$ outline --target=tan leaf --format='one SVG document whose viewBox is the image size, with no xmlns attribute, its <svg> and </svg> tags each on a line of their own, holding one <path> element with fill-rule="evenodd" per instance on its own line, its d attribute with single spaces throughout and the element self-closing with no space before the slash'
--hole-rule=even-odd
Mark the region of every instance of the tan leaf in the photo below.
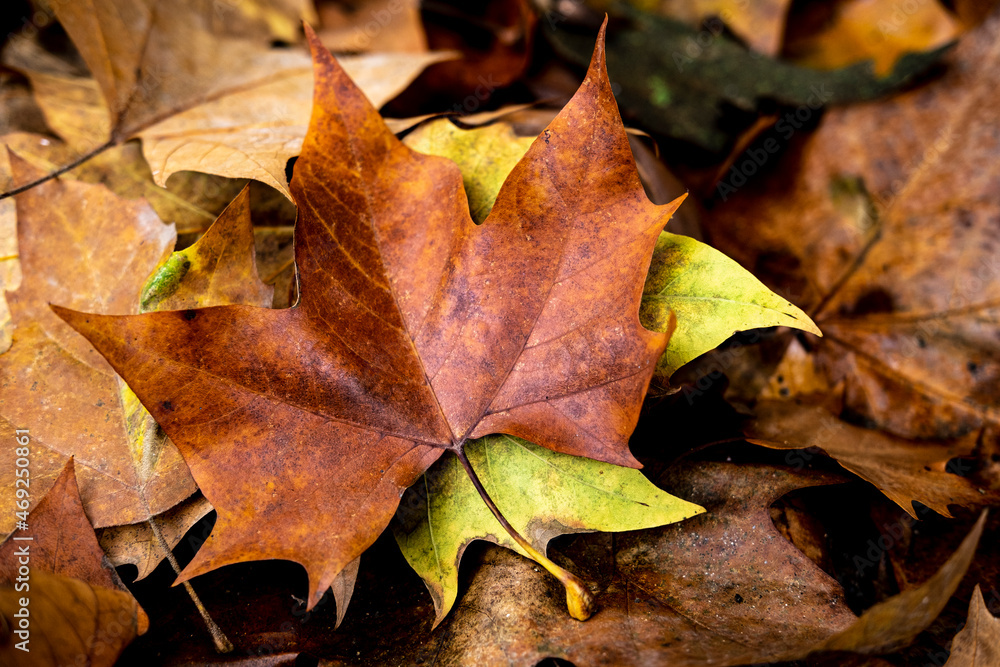
<svg viewBox="0 0 1000 667">
<path fill-rule="evenodd" d="M 135 580 L 140 580 L 148 576 L 167 555 L 147 521 L 135 524 L 107 527 L 98 530 L 99 543 L 113 565 L 118 566 L 129 564 L 133 565 L 139 570 Z M 157 515 L 155 521 L 167 545 L 172 548 L 179 544 L 189 529 L 214 509 L 199 493 L 170 509 Z"/>
<path fill-rule="evenodd" d="M 944 471 L 945 464 L 952 458 L 970 455 L 975 447 L 974 438 L 955 443 L 915 442 L 875 430 L 866 429 L 843 422 L 821 406 L 803 405 L 789 401 L 770 400 L 758 403 L 755 408 L 756 418 L 745 430 L 751 442 L 772 448 L 801 449 L 817 447 L 836 459 L 843 467 L 870 482 L 912 516 L 918 518 L 912 501 L 917 501 L 950 518 L 949 505 L 979 507 L 993 499 L 992 495 L 982 491 L 966 478 Z"/>
<path fill-rule="evenodd" d="M 288 195 L 285 171 L 287 160 L 299 153 L 311 110 L 312 74 L 309 56 L 298 48 L 269 48 L 270 29 L 246 32 L 233 17 L 266 24 L 280 7 L 300 13 L 303 2 L 202 3 L 197 0 L 173 0 L 168 11 L 152 0 L 92 0 L 87 4 L 55 3 L 54 10 L 94 76 L 110 118 L 110 139 L 114 144 L 139 135 L 156 183 L 162 186 L 175 171 L 195 170 L 228 177 L 258 179 Z M 412 55 L 375 54 L 344 57 L 344 66 L 378 107 L 399 93 L 429 64 L 450 57 L 439 53 Z M 73 80 L 72 85 L 61 85 L 42 74 L 31 73 L 41 83 L 35 92 L 63 137 L 72 143 L 81 139 L 80 130 L 91 130 L 86 140 L 93 141 L 99 127 L 82 124 L 79 116 L 99 114 L 101 105 L 83 92 L 95 84 Z M 238 67 L 219 67 L 217 63 L 239 63 Z"/>
<path fill-rule="evenodd" d="M 804 142 L 792 169 L 778 169 L 751 182 L 709 213 L 707 224 L 720 249 L 744 264 L 773 289 L 804 307 L 826 335 L 810 345 L 815 367 L 831 387 L 843 383 L 845 409 L 901 436 L 920 439 L 952 439 L 984 427 L 1000 428 L 1000 342 L 995 335 L 1000 316 L 1000 268 L 997 264 L 995 222 L 1000 216 L 1000 175 L 991 166 L 1000 150 L 994 110 L 1000 103 L 1000 88 L 992 83 L 1000 60 L 1000 14 L 996 14 L 967 36 L 949 56 L 947 74 L 930 86 L 921 87 L 885 101 L 832 111 Z M 892 127 L 906 128 L 905 132 L 885 132 Z"/>
<path fill-rule="evenodd" d="M 951 653 L 945 667 L 994 667 L 1000 664 L 1000 621 L 994 616 L 986 605 L 978 583 L 973 592 L 972 600 L 970 600 L 968 618 L 965 626 L 954 638 L 951 647 Z"/>
<path fill-rule="evenodd" d="M 163 186 L 172 173 L 183 170 L 195 170 L 233 178 L 252 178 L 268 184 L 290 197 L 286 177 L 286 165 L 289 159 L 299 154 L 309 121 L 312 104 L 313 78 L 311 62 L 303 52 L 287 55 L 288 61 L 282 69 L 269 71 L 266 63 L 259 71 L 260 81 L 181 112 L 137 133 L 143 142 L 144 155 L 151 166 L 156 183 Z M 427 65 L 451 57 L 440 53 L 408 55 L 387 53 L 356 56 L 341 56 L 338 60 L 377 108 L 401 92 Z M 292 63 L 292 55 L 299 57 Z"/>
<path fill-rule="evenodd" d="M 120 397 L 120 380 L 100 355 L 48 310 L 49 299 L 65 299 L 105 313 L 136 313 L 142 280 L 167 253 L 175 238 L 172 226 L 164 226 L 146 202 L 122 200 L 102 186 L 55 179 L 17 196 L 20 256 L 25 277 L 20 288 L 8 296 L 17 326 L 11 350 L 0 356 L 0 429 L 30 429 L 35 447 L 32 466 L 33 498 L 38 498 L 50 487 L 70 456 L 75 456 L 78 480 L 88 516 L 96 527 L 139 522 L 176 504 L 196 491 L 194 484 L 177 450 L 171 446 L 145 454 L 147 466 L 127 436 Z M 0 496 L 0 533 L 13 529 L 13 494 Z M 34 180 L 41 173 L 17 157 L 11 159 L 19 182 Z M 0 468 L 0 481 L 5 488 L 13 488 L 13 467 Z"/>
</svg>

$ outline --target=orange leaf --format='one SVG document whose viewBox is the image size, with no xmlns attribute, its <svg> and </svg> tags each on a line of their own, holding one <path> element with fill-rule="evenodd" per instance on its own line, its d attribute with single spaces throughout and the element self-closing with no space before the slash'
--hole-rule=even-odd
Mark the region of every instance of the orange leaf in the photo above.
<svg viewBox="0 0 1000 667">
<path fill-rule="evenodd" d="M 181 576 L 183 580 L 233 562 L 282 557 L 304 564 L 310 578 L 309 605 L 313 606 L 337 574 L 377 538 L 394 512 L 401 493 L 446 450 L 460 451 L 466 440 L 499 431 L 523 437 L 556 451 L 638 467 L 626 444 L 666 336 L 643 329 L 637 316 L 644 278 L 658 234 L 680 201 L 657 207 L 644 194 L 606 75 L 602 31 L 589 71 L 579 91 L 509 175 L 483 225 L 473 224 L 458 167 L 448 160 L 418 154 L 400 143 L 338 64 L 310 33 L 317 79 L 313 116 L 290 189 L 299 208 L 295 248 L 302 300 L 294 309 L 274 310 L 237 306 L 113 317 L 54 308 L 106 356 L 180 448 L 202 490 L 220 514 L 213 534 Z"/>
</svg>

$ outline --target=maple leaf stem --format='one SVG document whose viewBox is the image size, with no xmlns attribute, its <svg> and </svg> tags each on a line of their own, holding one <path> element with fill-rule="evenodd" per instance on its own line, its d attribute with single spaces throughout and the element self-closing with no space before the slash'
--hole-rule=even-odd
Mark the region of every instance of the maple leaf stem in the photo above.
<svg viewBox="0 0 1000 667">
<path fill-rule="evenodd" d="M 109 141 L 97 147 L 68 164 L 49 173 L 42 177 L 6 192 L 0 194 L 0 200 L 19 194 L 55 178 L 81 165 L 104 151 L 118 144 L 113 139 Z"/>
<path fill-rule="evenodd" d="M 566 590 L 567 606 L 570 615 L 577 620 L 586 620 L 593 614 L 594 597 L 579 578 L 556 564 L 536 549 L 530 542 L 520 535 L 503 515 L 484 487 L 462 447 L 455 453 L 480 496 L 500 524 L 514 540 L 527 554 L 561 582 Z"/>
<path fill-rule="evenodd" d="M 234 650 L 233 645 L 218 625 L 214 621 L 189 582 L 185 580 L 183 584 L 204 622 L 212 638 L 218 653 L 228 653 Z M 181 569 L 162 533 L 154 517 L 150 516 L 147 522 L 160 548 L 164 550 L 166 557 L 176 574 L 180 574 Z"/>
</svg>

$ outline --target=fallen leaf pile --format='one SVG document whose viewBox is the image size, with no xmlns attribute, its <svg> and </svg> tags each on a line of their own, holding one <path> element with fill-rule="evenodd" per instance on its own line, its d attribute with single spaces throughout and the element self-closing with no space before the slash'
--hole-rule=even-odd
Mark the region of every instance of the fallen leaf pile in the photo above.
<svg viewBox="0 0 1000 667">
<path fill-rule="evenodd" d="M 879 0 L 812 3 L 685 0 L 620 2 L 309 0 L 32 2 L 0 47 L 0 326 L 0 655 L 4 664 L 495 665 L 995 664 L 1000 575 L 1000 478 L 1000 300 L 995 241 L 1000 145 L 995 105 L 1000 17 L 992 2 L 914 3 L 913 11 Z"/>
</svg>

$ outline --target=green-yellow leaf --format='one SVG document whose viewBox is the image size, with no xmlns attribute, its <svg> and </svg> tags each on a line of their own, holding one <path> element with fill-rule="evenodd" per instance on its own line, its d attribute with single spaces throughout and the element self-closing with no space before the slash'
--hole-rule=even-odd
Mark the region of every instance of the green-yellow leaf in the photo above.
<svg viewBox="0 0 1000 667">
<path fill-rule="evenodd" d="M 739 264 L 714 248 L 688 237 L 662 232 L 655 248 L 640 310 L 640 320 L 647 329 L 662 331 L 667 329 L 671 311 L 676 316 L 677 326 L 658 365 L 657 376 L 668 378 L 683 365 L 720 344 L 736 332 L 750 329 L 775 326 L 787 326 L 822 336 L 820 331 L 809 317 L 797 307 L 771 291 Z"/>
<path fill-rule="evenodd" d="M 680 521 L 705 511 L 701 507 L 667 494 L 648 481 L 639 471 L 580 457 L 559 454 L 509 435 L 492 435 L 466 444 L 466 453 L 486 489 L 505 517 L 538 551 L 545 553 L 548 542 L 556 536 L 576 532 L 636 530 Z M 456 457 L 444 457 L 404 494 L 392 524 L 395 537 L 406 559 L 424 581 L 431 594 L 436 610 L 435 626 L 448 614 L 458 594 L 458 568 L 465 549 L 475 539 L 487 540 L 525 554 L 498 523 L 479 496 Z"/>
<path fill-rule="evenodd" d="M 490 212 L 503 183 L 509 173 L 529 148 L 535 137 L 517 137 L 511 126 L 500 123 L 464 131 L 445 118 L 420 126 L 404 139 L 404 143 L 412 149 L 426 154 L 446 157 L 455 162 L 460 168 L 473 219 L 477 223 L 482 223 Z"/>
<path fill-rule="evenodd" d="M 250 219 L 248 189 L 245 188 L 197 242 L 185 249 L 174 252 L 148 279 L 142 291 L 139 312 L 194 309 L 220 305 L 247 305 L 270 307 L 273 296 L 273 287 L 260 282 L 256 266 L 253 230 Z"/>
</svg>

